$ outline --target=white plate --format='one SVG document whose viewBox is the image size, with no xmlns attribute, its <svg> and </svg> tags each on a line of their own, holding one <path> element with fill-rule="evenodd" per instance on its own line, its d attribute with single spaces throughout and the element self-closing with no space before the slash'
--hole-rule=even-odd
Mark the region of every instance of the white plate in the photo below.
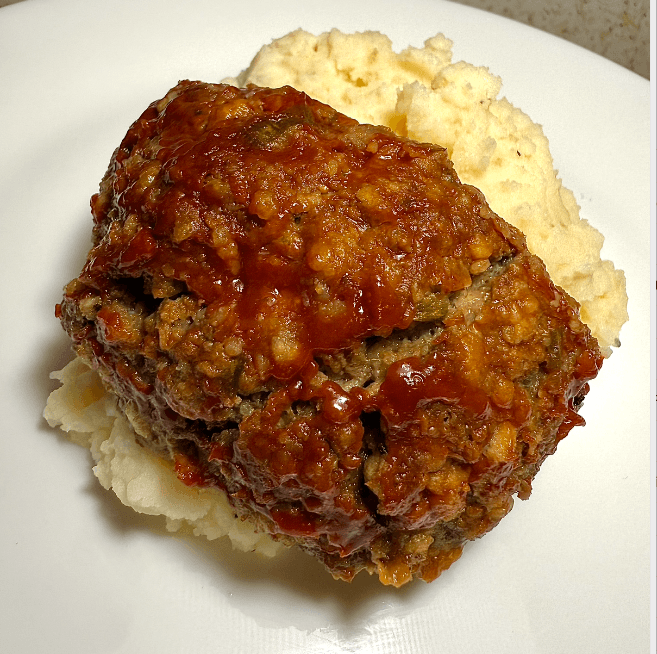
<svg viewBox="0 0 657 654">
<path fill-rule="evenodd" d="M 644 79 L 566 42 L 501 18 L 440 0 L 302 0 L 241 0 L 57 1 L 31 0 L 0 10 L 0 206 L 2 295 L 0 407 L 2 417 L 0 630 L 4 651 L 64 653 L 143 652 L 179 653 L 480 652 L 488 654 L 633 653 L 647 651 L 649 635 L 649 355 L 650 216 L 649 84 Z M 346 31 L 376 29 L 389 34 L 400 49 L 442 31 L 455 41 L 455 58 L 486 65 L 506 81 L 502 92 L 544 126 L 565 185 L 573 189 L 585 216 L 608 236 L 604 254 L 627 272 L 630 320 L 621 333 L 623 345 L 605 365 L 583 409 L 588 427 L 574 431 L 538 474 L 532 499 L 517 506 L 493 533 L 466 548 L 463 558 L 431 586 L 420 582 L 394 591 L 361 574 L 351 586 L 333 581 L 313 560 L 295 553 L 269 563 L 231 550 L 229 545 L 167 535 L 159 519 L 135 515 L 98 486 L 90 470 L 90 455 L 48 428 L 40 416 L 52 384 L 47 374 L 68 359 L 67 341 L 52 312 L 65 282 L 77 275 L 86 252 L 91 224 L 88 202 L 126 128 L 148 104 L 183 77 L 215 81 L 244 69 L 261 44 L 300 26 L 316 33 L 337 26 Z"/>
</svg>

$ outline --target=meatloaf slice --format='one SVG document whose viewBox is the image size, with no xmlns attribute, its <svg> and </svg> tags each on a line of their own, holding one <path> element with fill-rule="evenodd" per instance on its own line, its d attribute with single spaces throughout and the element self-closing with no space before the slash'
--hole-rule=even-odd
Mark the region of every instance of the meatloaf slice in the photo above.
<svg viewBox="0 0 657 654">
<path fill-rule="evenodd" d="M 487 533 L 511 508 L 514 494 L 527 499 L 538 467 L 573 426 L 584 423 L 576 412 L 602 362 L 596 341 L 578 317 L 578 304 L 550 281 L 541 261 L 527 250 L 523 235 L 491 211 L 479 190 L 461 183 L 443 148 L 398 137 L 386 128 L 361 124 L 291 88 L 248 88 L 184 81 L 146 109 L 121 142 L 92 201 L 93 245 L 80 276 L 69 283 L 57 312 L 79 356 L 92 363 L 131 420 L 142 444 L 173 460 L 182 482 L 223 488 L 237 512 L 281 539 L 316 555 L 335 577 L 349 580 L 362 569 L 377 573 L 383 583 L 399 586 L 415 576 L 431 582 L 459 556 L 465 542 Z"/>
</svg>

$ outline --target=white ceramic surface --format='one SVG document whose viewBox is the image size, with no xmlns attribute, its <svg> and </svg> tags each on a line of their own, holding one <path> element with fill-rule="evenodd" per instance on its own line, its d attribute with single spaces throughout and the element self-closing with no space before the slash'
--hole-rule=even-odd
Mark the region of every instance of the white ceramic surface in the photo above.
<svg viewBox="0 0 657 654">
<path fill-rule="evenodd" d="M 65 654 L 220 652 L 261 654 L 360 652 L 364 653 L 631 654 L 648 651 L 649 616 L 650 370 L 649 356 L 650 216 L 649 82 L 587 51 L 517 23 L 459 5 L 431 0 L 296 1 L 132 0 L 31 0 L 0 11 L 0 267 L 2 290 L 0 402 L 2 421 L 0 468 L 0 631 L 4 652 Z M 604 254 L 627 272 L 630 320 L 621 333 L 622 346 L 605 365 L 582 409 L 588 425 L 571 433 L 539 473 L 531 500 L 519 503 L 495 531 L 467 548 L 461 560 L 432 585 L 418 583 L 395 591 L 362 574 L 350 585 L 333 581 L 313 560 L 292 552 L 273 562 L 231 551 L 229 544 L 168 535 L 159 519 L 134 514 L 100 488 L 90 470 L 90 455 L 48 428 L 40 415 L 53 384 L 47 374 L 68 360 L 67 340 L 53 315 L 63 284 L 76 275 L 85 257 L 91 225 L 88 202 L 126 128 L 148 104 L 183 77 L 217 81 L 246 67 L 261 44 L 300 26 L 312 31 L 377 29 L 389 33 L 398 48 L 421 42 L 440 30 L 455 41 L 455 58 L 488 66 L 504 79 L 503 94 L 545 126 L 559 172 L 582 206 L 582 214 L 607 235 Z"/>
</svg>

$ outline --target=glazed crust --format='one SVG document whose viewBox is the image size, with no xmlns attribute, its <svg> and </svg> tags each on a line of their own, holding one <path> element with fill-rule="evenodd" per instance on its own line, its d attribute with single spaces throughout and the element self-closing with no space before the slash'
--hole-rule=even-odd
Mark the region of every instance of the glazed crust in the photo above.
<svg viewBox="0 0 657 654">
<path fill-rule="evenodd" d="M 527 250 L 523 235 L 491 211 L 479 190 L 460 182 L 443 148 L 398 137 L 385 128 L 362 125 L 292 89 L 239 88 L 183 81 L 135 121 L 115 153 L 93 203 L 93 246 L 80 276 L 69 284 L 57 311 L 79 354 L 96 367 L 131 419 L 142 442 L 160 456 L 173 458 L 182 481 L 225 489 L 235 509 L 275 535 L 319 557 L 334 576 L 349 580 L 362 569 L 378 573 L 382 582 L 400 586 L 416 576 L 431 582 L 460 555 L 463 544 L 488 532 L 511 508 L 514 494 L 526 499 L 538 468 L 572 426 L 583 422 L 576 412 L 602 361 L 596 341 L 579 318 L 577 303 L 551 282 L 541 261 Z"/>
</svg>

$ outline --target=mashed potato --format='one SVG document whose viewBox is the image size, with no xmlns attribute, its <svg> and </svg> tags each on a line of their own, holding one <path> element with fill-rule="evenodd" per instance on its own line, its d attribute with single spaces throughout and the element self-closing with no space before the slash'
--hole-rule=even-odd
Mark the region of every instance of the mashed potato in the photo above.
<svg viewBox="0 0 657 654">
<path fill-rule="evenodd" d="M 243 74 L 225 81 L 244 87 L 247 83 L 272 87 L 290 85 L 362 122 L 387 125 L 401 135 L 445 146 L 462 181 L 480 188 L 494 211 L 525 233 L 529 248 L 544 261 L 552 279 L 580 302 L 582 320 L 589 326 L 605 355 L 610 356 L 612 346 L 618 346 L 620 328 L 628 320 L 624 273 L 599 257 L 604 237 L 579 215 L 579 208 L 571 191 L 564 188 L 554 169 L 548 141 L 539 125 L 505 99 L 497 99 L 503 82 L 486 69 L 463 62 L 452 63 L 452 42 L 440 34 L 426 41 L 423 48 L 410 47 L 396 54 L 388 37 L 376 32 L 344 34 L 336 30 L 317 36 L 298 30 L 263 47 Z"/>
<path fill-rule="evenodd" d="M 59 380 L 62 386 L 51 393 L 44 414 L 51 427 L 59 426 L 75 442 L 90 449 L 95 465 L 93 471 L 103 487 L 114 492 L 122 503 L 140 513 L 166 516 L 166 528 L 173 532 L 185 527 L 191 528 L 194 534 L 206 536 L 210 540 L 228 535 L 236 549 L 258 552 L 266 556 L 274 556 L 283 546 L 264 533 L 257 533 L 251 523 L 236 517 L 224 493 L 217 489 L 193 487 L 183 484 L 177 477 L 172 464 L 157 457 L 137 444 L 132 426 L 119 410 L 113 397 L 106 393 L 97 374 L 80 359 L 76 358 L 60 371 L 51 374 L 51 378 Z"/>
<path fill-rule="evenodd" d="M 300 29 L 262 48 L 248 69 L 230 82 L 244 87 L 247 83 L 275 87 L 288 84 L 362 122 L 387 125 L 400 134 L 445 146 L 462 180 L 481 188 L 494 211 L 526 233 L 530 249 L 544 260 L 553 279 L 582 304 L 581 315 L 599 341 L 605 355 L 617 344 L 620 328 L 627 319 L 624 274 L 599 257 L 604 237 L 580 217 L 574 197 L 558 180 L 543 130 L 505 99 L 497 99 L 502 81 L 485 69 L 462 62 L 452 63 L 451 42 L 442 35 L 427 40 L 423 48 L 409 48 L 398 54 L 393 51 L 389 38 L 378 33 L 343 34 L 336 30 L 316 37 Z M 165 515 L 169 531 L 187 527 L 211 539 L 228 534 L 236 548 L 272 556 L 284 546 L 266 534 L 256 532 L 249 523 L 236 518 L 224 494 L 214 489 L 188 487 L 178 480 L 172 465 L 160 460 L 136 444 L 132 426 L 103 389 L 97 375 L 78 359 L 51 376 L 63 384 L 51 394 L 44 415 L 51 426 L 60 426 L 75 442 L 90 448 L 95 463 L 94 472 L 105 489 L 112 489 L 121 501 L 140 513 Z"/>
</svg>

